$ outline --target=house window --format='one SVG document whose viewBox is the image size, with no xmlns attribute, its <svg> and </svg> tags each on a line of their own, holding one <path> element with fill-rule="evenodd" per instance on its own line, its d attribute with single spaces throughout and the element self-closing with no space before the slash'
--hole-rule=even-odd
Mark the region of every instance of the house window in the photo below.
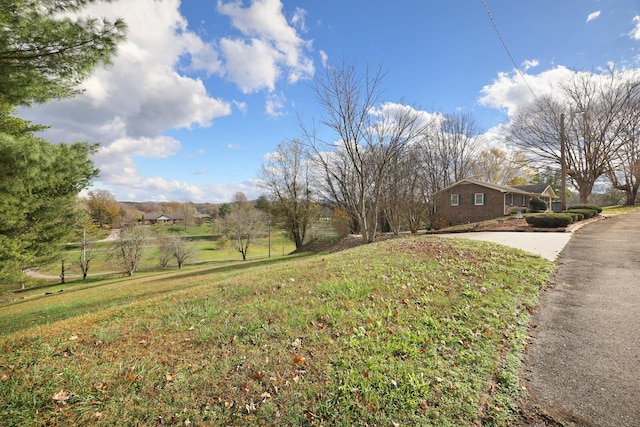
<svg viewBox="0 0 640 427">
<path fill-rule="evenodd" d="M 459 206 L 459 194 L 451 194 L 451 198 L 450 200 L 451 206 Z"/>
<path fill-rule="evenodd" d="M 509 194 L 509 205 L 512 206 L 513 206 L 514 202 L 514 196 L 513 194 Z"/>
<path fill-rule="evenodd" d="M 480 205 L 484 205 L 484 199 L 485 201 L 484 193 L 475 193 L 474 196 L 474 205 L 478 206 Z"/>
</svg>

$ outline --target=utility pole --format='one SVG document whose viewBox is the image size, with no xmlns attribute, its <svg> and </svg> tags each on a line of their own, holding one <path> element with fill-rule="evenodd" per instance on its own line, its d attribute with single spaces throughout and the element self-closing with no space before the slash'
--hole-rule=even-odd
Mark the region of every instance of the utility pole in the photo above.
<svg viewBox="0 0 640 427">
<path fill-rule="evenodd" d="M 560 151 L 561 173 L 561 211 L 565 211 L 567 209 L 566 192 L 566 172 L 565 144 L 565 117 L 564 113 L 560 113 Z"/>
</svg>

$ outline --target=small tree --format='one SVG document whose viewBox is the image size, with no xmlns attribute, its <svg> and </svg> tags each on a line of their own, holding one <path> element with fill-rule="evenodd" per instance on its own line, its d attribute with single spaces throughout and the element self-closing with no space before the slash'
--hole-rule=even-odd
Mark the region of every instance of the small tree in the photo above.
<svg viewBox="0 0 640 427">
<path fill-rule="evenodd" d="M 224 229 L 223 234 L 227 237 L 234 248 L 241 253 L 243 260 L 246 260 L 249 248 L 256 236 L 262 231 L 264 223 L 264 214 L 251 206 L 242 192 L 237 192 L 234 197 L 230 212 L 224 219 Z"/>
<path fill-rule="evenodd" d="M 189 243 L 185 236 L 181 235 L 182 236 L 171 236 L 170 239 L 171 254 L 176 260 L 179 269 L 183 269 L 182 268 L 186 261 L 193 257 L 195 250 L 195 245 L 193 242 Z"/>
<path fill-rule="evenodd" d="M 269 200 L 263 196 L 257 200 L 262 202 L 257 206 L 265 206 L 269 209 L 260 209 L 272 214 L 275 219 L 284 224 L 284 228 L 292 235 L 296 248 L 300 248 L 303 244 L 307 233 L 317 209 L 312 197 L 311 184 L 310 164 L 305 155 L 301 142 L 295 139 L 294 140 L 282 142 L 262 167 L 260 174 L 264 186 L 273 202 L 269 204 Z"/>
<path fill-rule="evenodd" d="M 80 268 L 82 272 L 82 276 L 83 280 L 86 280 L 88 273 L 91 261 L 96 258 L 98 253 L 97 248 L 94 241 L 88 239 L 85 231 L 83 229 L 83 235 L 81 243 L 81 252 L 77 262 L 77 264 Z"/>
<path fill-rule="evenodd" d="M 148 238 L 148 229 L 144 226 L 133 226 L 124 228 L 120 231 L 119 235 L 114 244 L 114 253 L 121 265 L 125 274 L 132 276 L 134 272 L 138 270 L 140 259 L 141 261 Z"/>
</svg>

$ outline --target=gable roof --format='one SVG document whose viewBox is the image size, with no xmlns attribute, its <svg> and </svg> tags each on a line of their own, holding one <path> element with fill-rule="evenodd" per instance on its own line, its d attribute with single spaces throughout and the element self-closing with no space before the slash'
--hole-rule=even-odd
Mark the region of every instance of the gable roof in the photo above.
<svg viewBox="0 0 640 427">
<path fill-rule="evenodd" d="M 529 185 L 519 186 L 514 186 L 514 188 L 520 189 L 527 192 L 537 194 L 543 194 L 551 187 L 547 184 L 533 184 Z"/>
<path fill-rule="evenodd" d="M 528 195 L 532 193 L 519 189 L 518 188 L 504 185 L 489 183 L 481 181 L 470 179 L 463 179 L 444 188 L 437 193 L 443 192 L 457 186 L 464 184 L 473 184 L 481 186 L 498 191 L 504 193 L 511 193 Z"/>
<path fill-rule="evenodd" d="M 511 186 L 489 183 L 472 179 L 463 179 L 440 190 L 437 193 L 443 192 L 459 185 L 464 184 L 474 184 L 498 191 L 502 193 L 507 193 L 529 195 L 540 195 L 547 194 L 555 197 L 555 193 L 548 184 L 536 184 L 520 186 Z M 550 193 L 546 191 L 550 189 Z"/>
</svg>

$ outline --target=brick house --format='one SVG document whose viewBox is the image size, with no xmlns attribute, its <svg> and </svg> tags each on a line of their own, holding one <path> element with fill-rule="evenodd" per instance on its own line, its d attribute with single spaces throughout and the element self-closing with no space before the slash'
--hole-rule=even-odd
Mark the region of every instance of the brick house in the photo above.
<svg viewBox="0 0 640 427">
<path fill-rule="evenodd" d="M 172 225 L 183 224 L 185 219 L 181 216 L 156 213 L 145 213 L 142 218 L 141 223 L 144 225 L 153 225 L 157 224 Z"/>
<path fill-rule="evenodd" d="M 529 208 L 530 201 L 534 198 L 544 200 L 550 209 L 552 200 L 556 197 L 554 190 L 546 184 L 521 186 L 507 186 L 483 182 L 469 179 L 465 179 L 457 182 L 441 190 L 434 195 L 434 210 L 432 218 L 432 227 L 436 229 L 459 224 L 470 223 L 504 217 L 515 212 L 521 212 Z"/>
</svg>

